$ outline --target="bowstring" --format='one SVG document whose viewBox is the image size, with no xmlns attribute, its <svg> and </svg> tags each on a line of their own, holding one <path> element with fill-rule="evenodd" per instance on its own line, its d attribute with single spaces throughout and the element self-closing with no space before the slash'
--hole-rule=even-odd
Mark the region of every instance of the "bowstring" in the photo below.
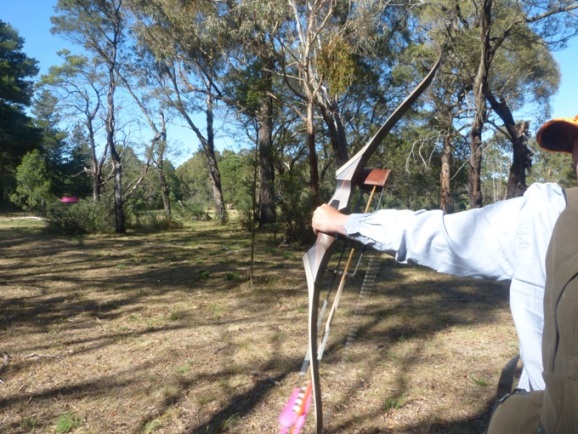
<svg viewBox="0 0 578 434">
<path fill-rule="evenodd" d="M 347 335 L 346 341 L 341 360 L 342 365 L 346 363 L 348 352 L 356 338 L 359 328 L 360 317 L 365 309 L 364 299 L 374 293 L 374 287 L 377 277 L 380 273 L 382 262 L 376 251 L 370 249 L 369 253 L 365 254 L 368 249 L 364 245 L 359 257 L 355 272 L 365 257 L 367 258 L 367 266 L 365 270 L 365 274 L 357 298 L 354 309 L 353 318 L 351 322 L 351 326 Z M 373 211 L 380 209 L 385 191 L 385 187 L 383 187 L 376 203 L 372 210 Z"/>
</svg>

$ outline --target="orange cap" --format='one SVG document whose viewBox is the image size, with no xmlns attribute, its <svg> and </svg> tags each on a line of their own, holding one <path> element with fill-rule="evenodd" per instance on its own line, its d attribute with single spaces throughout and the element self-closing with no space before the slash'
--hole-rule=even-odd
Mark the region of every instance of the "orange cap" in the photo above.
<svg viewBox="0 0 578 434">
<path fill-rule="evenodd" d="M 539 130 L 536 138 L 539 145 L 546 150 L 569 153 L 572 153 L 575 140 L 578 139 L 578 115 L 573 118 L 559 118 L 553 119 L 545 123 Z"/>
</svg>

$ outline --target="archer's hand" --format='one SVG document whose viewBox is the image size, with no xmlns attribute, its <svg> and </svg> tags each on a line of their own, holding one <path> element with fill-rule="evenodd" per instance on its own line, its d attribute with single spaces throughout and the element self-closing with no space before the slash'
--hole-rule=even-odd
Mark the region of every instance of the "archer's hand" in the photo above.
<svg viewBox="0 0 578 434">
<path fill-rule="evenodd" d="M 312 219 L 312 225 L 315 235 L 319 232 L 330 234 L 338 234 L 345 235 L 345 225 L 349 216 L 342 213 L 329 205 L 325 204 L 320 206 L 314 211 Z"/>
</svg>

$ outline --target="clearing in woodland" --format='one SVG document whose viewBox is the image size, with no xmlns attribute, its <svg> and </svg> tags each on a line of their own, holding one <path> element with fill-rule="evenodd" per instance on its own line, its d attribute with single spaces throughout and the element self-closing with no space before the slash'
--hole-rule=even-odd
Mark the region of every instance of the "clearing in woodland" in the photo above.
<svg viewBox="0 0 578 434">
<path fill-rule="evenodd" d="M 307 344 L 307 292 L 301 260 L 305 247 L 289 248 L 269 234 L 257 234 L 253 279 L 249 279 L 251 236 L 236 226 L 218 226 L 205 222 L 165 233 L 66 237 L 44 233 L 41 222 L 0 217 L 0 433 L 274 433 L 278 431 L 277 418 L 294 387 L 303 384 L 298 374 Z M 508 306 L 507 284 L 452 278 L 420 268 L 396 265 L 389 256 L 368 252 L 356 276 L 350 278 L 332 325 L 331 336 L 321 367 L 326 433 L 483 433 L 486 428 L 501 368 L 517 351 L 517 341 Z M 364 263 L 369 263 L 376 276 L 374 284 L 359 297 L 359 289 L 364 286 Z M 311 419 L 304 432 L 313 432 Z"/>
</svg>

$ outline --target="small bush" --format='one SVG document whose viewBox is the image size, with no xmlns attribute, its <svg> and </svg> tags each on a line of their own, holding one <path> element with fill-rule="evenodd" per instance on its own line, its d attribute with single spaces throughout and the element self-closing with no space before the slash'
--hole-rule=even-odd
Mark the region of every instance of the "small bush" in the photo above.
<svg viewBox="0 0 578 434">
<path fill-rule="evenodd" d="M 114 216 L 109 205 L 102 201 L 96 202 L 89 200 L 81 200 L 75 204 L 68 204 L 54 203 L 48 208 L 46 216 L 49 230 L 70 234 L 110 233 L 114 231 Z"/>
<path fill-rule="evenodd" d="M 183 220 L 210 220 L 210 217 L 206 209 L 206 205 L 199 201 L 192 200 L 190 201 L 184 201 L 186 202 L 178 201 L 172 208 L 172 212 L 179 218 Z"/>
<path fill-rule="evenodd" d="M 175 229 L 179 229 L 183 227 L 183 225 L 169 218 L 161 211 L 151 211 L 149 212 L 145 212 L 139 213 L 134 216 L 134 222 L 131 224 L 134 228 L 144 232 L 152 233 Z"/>
</svg>

